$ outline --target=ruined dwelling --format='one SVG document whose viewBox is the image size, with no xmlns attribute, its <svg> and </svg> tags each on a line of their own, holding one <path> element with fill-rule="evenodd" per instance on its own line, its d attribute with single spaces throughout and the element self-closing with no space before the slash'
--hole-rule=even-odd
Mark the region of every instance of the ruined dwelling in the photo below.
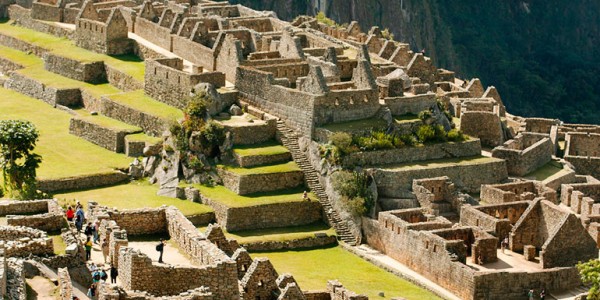
<svg viewBox="0 0 600 300">
<path fill-rule="evenodd" d="M 496 87 L 484 87 L 479 79 L 460 79 L 450 70 L 438 69 L 424 54 L 413 52 L 408 44 L 386 39 L 376 26 L 364 33 L 357 22 L 344 26 L 329 26 L 303 15 L 291 22 L 280 21 L 273 12 L 259 12 L 240 5 L 211 1 L 145 1 L 15 0 L 0 4 L 0 12 L 16 25 L 71 40 L 78 47 L 111 56 L 134 56 L 144 60 L 144 78 L 134 77 L 104 59 L 80 60 L 0 33 L 0 44 L 44 58 L 44 70 L 81 82 L 110 84 L 121 92 L 100 96 L 83 87 L 55 87 L 18 71 L 25 67 L 4 58 L 0 59 L 4 87 L 65 109 L 81 107 L 135 127 L 124 130 L 109 128 L 82 116 L 73 115 L 69 132 L 109 150 L 134 157 L 143 156 L 142 171 L 167 195 L 211 205 L 215 214 L 187 218 L 174 207 L 121 211 L 93 204 L 88 209 L 88 218 L 101 221 L 100 236 L 110 241 L 110 260 L 119 267 L 120 285 L 101 284 L 99 299 L 224 299 L 333 300 L 368 299 L 344 288 L 340 282 L 330 281 L 324 291 L 303 291 L 291 274 L 279 274 L 268 259 L 251 259 L 247 249 L 225 236 L 223 231 L 296 226 L 322 220 L 334 228 L 339 242 L 352 251 L 363 243 L 402 263 L 462 299 L 525 299 L 527 289 L 536 288 L 558 293 L 581 287 L 575 263 L 598 257 L 600 217 L 600 183 L 594 178 L 598 173 L 600 127 L 540 118 L 524 118 L 509 114 Z M 126 102 L 126 97 L 160 103 L 165 111 L 185 109 L 187 96 L 204 91 L 213 98 L 209 112 L 227 130 L 233 145 L 253 145 L 275 140 L 290 151 L 269 157 L 233 155 L 236 167 L 244 168 L 274 163 L 293 163 L 297 168 L 283 174 L 241 174 L 222 166 L 216 171 L 224 189 L 238 196 L 296 188 L 305 186 L 317 195 L 317 201 L 262 205 L 248 208 L 226 206 L 194 186 L 179 186 L 179 160 L 170 161 L 161 138 L 172 122 Z M 25 268 L 55 269 L 62 300 L 77 295 L 77 284 L 89 284 L 80 240 L 70 227 L 61 233 L 68 246 L 66 255 L 51 255 L 52 241 L 45 233 L 63 227 L 63 212 L 54 199 L 25 202 L 0 201 L 0 216 L 7 216 L 7 226 L 0 226 L 0 296 L 19 299 L 24 289 Z M 465 141 L 426 143 L 418 146 L 350 153 L 335 165 L 321 158 L 320 149 L 336 132 L 369 133 L 375 123 L 381 130 L 409 134 L 428 122 L 436 122 L 447 132 L 454 128 L 469 136 Z M 376 202 L 370 216 L 354 216 L 345 208 L 331 178 L 340 168 L 357 168 L 368 172 Z M 190 257 L 191 265 L 170 266 L 153 262 L 146 254 L 129 247 L 129 237 L 149 234 L 166 234 Z M 109 185 L 129 179 L 128 174 L 115 173 L 40 182 L 40 188 L 47 192 Z M 321 236 L 313 247 L 337 241 Z M 132 138 L 141 133 L 155 138 L 151 141 Z M 210 223 L 205 232 L 199 232 L 194 225 Z M 426 120 L 416 117 L 425 110 L 432 116 Z M 559 169 L 547 176 L 540 170 Z M 25 252 L 34 254 L 33 259 L 24 260 Z"/>
</svg>

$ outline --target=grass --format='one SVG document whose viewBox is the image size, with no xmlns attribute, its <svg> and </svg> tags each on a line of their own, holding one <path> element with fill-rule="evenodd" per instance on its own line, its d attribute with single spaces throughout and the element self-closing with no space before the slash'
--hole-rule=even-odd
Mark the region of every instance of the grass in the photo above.
<svg viewBox="0 0 600 300">
<path fill-rule="evenodd" d="M 293 161 L 289 161 L 289 162 L 278 164 L 262 166 L 250 167 L 245 167 L 247 168 L 219 165 L 218 167 L 234 173 L 238 175 L 248 175 L 263 174 L 284 173 L 301 171 L 298 165 Z"/>
<path fill-rule="evenodd" d="M 25 67 L 38 66 L 43 65 L 43 60 L 33 54 L 28 54 L 15 49 L 4 46 L 0 46 L 0 57 L 16 63 Z"/>
<path fill-rule="evenodd" d="M 244 145 L 234 146 L 233 150 L 235 154 L 242 157 L 247 156 L 268 156 L 289 153 L 289 150 L 282 145 L 278 144 L 274 141 L 270 141 L 262 144 L 256 145 Z"/>
<path fill-rule="evenodd" d="M 474 156 L 472 157 L 455 158 L 445 159 L 431 160 L 390 165 L 383 166 L 382 168 L 387 169 L 409 169 L 432 168 L 452 166 L 459 166 L 480 164 L 498 161 L 501 161 L 501 159 L 494 158 L 481 156 Z"/>
<path fill-rule="evenodd" d="M 404 123 L 408 123 L 417 121 L 421 121 L 420 120 L 417 115 L 411 114 L 404 114 L 406 115 L 396 116 L 395 119 L 396 123 L 400 124 Z"/>
<path fill-rule="evenodd" d="M 175 121 L 183 118 L 183 112 L 176 108 L 155 100 L 144 94 L 144 90 L 135 91 L 111 95 L 107 97 L 116 102 L 129 107 L 143 111 L 149 114 L 163 119 Z"/>
<path fill-rule="evenodd" d="M 139 82 L 144 82 L 144 78 L 145 66 L 143 60 L 133 55 L 113 56 L 105 55 L 94 52 L 78 47 L 71 41 L 65 38 L 61 38 L 29 29 L 13 25 L 12 22 L 5 19 L 0 24 L 0 34 L 6 35 L 46 49 L 55 54 L 70 58 L 82 62 L 104 61 L 105 64 L 118 70 L 132 77 Z"/>
<path fill-rule="evenodd" d="M 154 208 L 164 205 L 177 207 L 183 214 L 187 216 L 208 213 L 214 211 L 209 207 L 199 203 L 156 195 L 159 186 L 151 185 L 148 181 L 135 181 L 125 184 L 95 189 L 67 192 L 54 195 L 59 201 L 61 205 L 69 203 L 74 199 L 80 200 L 84 205 L 91 201 L 97 202 L 101 205 L 121 209 L 131 209 L 149 207 Z"/>
<path fill-rule="evenodd" d="M 394 297 L 403 297 L 409 299 L 440 299 L 431 293 L 409 282 L 395 276 L 361 259 L 339 247 L 298 251 L 268 252 L 252 253 L 252 257 L 268 257 L 280 275 L 281 273 L 291 273 L 297 281 L 299 286 L 303 290 L 325 290 L 327 280 L 337 279 L 347 288 L 357 293 L 365 294 L 371 299 L 384 299 L 378 296 L 378 292 L 383 291 L 387 299 Z"/>
<path fill-rule="evenodd" d="M 91 115 L 90 112 L 84 109 L 79 109 L 75 111 L 80 119 L 83 119 L 97 125 L 107 128 L 129 132 L 140 132 L 143 130 L 139 127 L 135 126 L 101 115 Z"/>
<path fill-rule="evenodd" d="M 231 232 L 224 231 L 228 238 L 232 238 L 236 240 L 241 244 L 255 243 L 259 242 L 276 241 L 287 241 L 314 237 L 315 233 L 324 233 L 330 236 L 334 236 L 336 231 L 323 223 L 316 223 L 314 224 L 299 226 L 294 226 L 279 228 L 274 228 L 250 230 Z M 206 227 L 200 228 L 198 229 L 202 232 L 206 231 Z"/>
<path fill-rule="evenodd" d="M 125 155 L 112 152 L 85 140 L 69 134 L 69 122 L 71 115 L 55 108 L 43 102 L 0 87 L 3 96 L 0 102 L 0 120 L 15 119 L 23 119 L 28 120 L 35 124 L 40 133 L 40 137 L 34 152 L 40 154 L 43 160 L 37 173 L 39 179 L 52 179 L 111 172 L 117 168 L 122 169 L 127 167 L 132 159 Z"/>
<path fill-rule="evenodd" d="M 385 129 L 387 126 L 385 120 L 372 118 L 373 119 L 365 119 L 359 120 L 340 123 L 334 123 L 328 124 L 322 127 L 327 130 L 334 132 L 342 131 L 346 132 L 355 131 L 369 130 L 374 129 Z"/>
<path fill-rule="evenodd" d="M 162 138 L 149 136 L 143 133 L 138 133 L 134 134 L 131 134 L 126 136 L 127 141 L 141 142 L 145 142 L 149 144 L 155 145 L 156 144 L 162 143 Z"/>
<path fill-rule="evenodd" d="M 65 254 L 66 248 L 67 245 L 64 242 L 64 241 L 59 233 L 55 234 L 49 234 L 49 237 L 51 237 L 53 241 L 54 251 L 54 252 L 56 255 L 60 255 Z"/>
<path fill-rule="evenodd" d="M 536 181 L 537 180 L 542 181 L 554 175 L 563 170 L 562 164 L 558 163 L 560 162 L 553 161 L 548 162 L 548 163 L 534 171 L 524 176 L 525 177 L 534 177 Z"/>
<path fill-rule="evenodd" d="M 239 195 L 226 188 L 223 186 L 215 186 L 211 187 L 200 185 L 194 185 L 194 187 L 198 188 L 203 196 L 207 197 L 214 201 L 221 203 L 229 207 L 244 207 L 269 204 L 306 201 L 302 199 L 303 195 L 303 189 L 299 188 L 267 192 L 257 193 L 249 195 Z M 312 201 L 316 201 L 317 197 L 310 192 L 309 197 Z"/>
</svg>

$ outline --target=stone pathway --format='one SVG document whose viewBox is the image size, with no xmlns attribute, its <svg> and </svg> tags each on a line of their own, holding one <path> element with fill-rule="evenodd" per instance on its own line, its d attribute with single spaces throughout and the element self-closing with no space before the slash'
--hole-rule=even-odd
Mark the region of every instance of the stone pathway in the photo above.
<svg viewBox="0 0 600 300">
<path fill-rule="evenodd" d="M 467 258 L 467 265 L 474 269 L 478 271 L 483 271 L 500 270 L 508 272 L 534 272 L 541 271 L 542 269 L 539 264 L 539 261 L 529 261 L 525 260 L 522 254 L 517 253 L 507 250 L 503 254 L 501 250 L 497 250 L 498 261 L 493 263 L 487 263 L 483 265 L 474 264 L 471 259 L 472 258 Z"/>
<path fill-rule="evenodd" d="M 191 261 L 174 245 L 171 243 L 166 243 L 165 250 L 163 256 L 163 260 L 166 264 L 175 265 L 185 265 L 189 266 L 192 265 Z M 158 262 L 159 253 L 154 249 L 159 242 L 158 240 L 156 241 L 147 241 L 139 242 L 135 241 L 129 243 L 129 247 L 139 250 L 146 255 L 151 258 L 153 262 Z M 98 266 L 104 266 L 104 259 L 101 250 L 100 245 L 94 244 L 92 251 L 92 261 Z"/>
<path fill-rule="evenodd" d="M 28 290 L 27 299 L 50 300 L 54 300 L 58 298 L 55 295 L 57 288 L 50 280 L 41 276 L 37 276 L 26 280 L 27 284 L 32 288 Z"/>
<path fill-rule="evenodd" d="M 459 300 L 461 299 L 449 291 L 430 280 L 401 263 L 390 257 L 364 244 L 357 247 L 344 246 L 350 251 L 372 263 L 402 278 L 414 283 L 431 291 L 440 297 L 449 300 Z"/>
</svg>

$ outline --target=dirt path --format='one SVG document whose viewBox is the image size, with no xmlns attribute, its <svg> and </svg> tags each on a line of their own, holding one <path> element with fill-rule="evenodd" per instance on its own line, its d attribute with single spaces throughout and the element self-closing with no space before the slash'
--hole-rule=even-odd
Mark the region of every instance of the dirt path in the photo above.
<svg viewBox="0 0 600 300">
<path fill-rule="evenodd" d="M 32 288 L 28 290 L 27 299 L 50 300 L 54 300 L 58 299 L 56 292 L 57 287 L 49 280 L 40 276 L 36 276 L 30 279 L 26 279 L 28 286 Z"/>
</svg>

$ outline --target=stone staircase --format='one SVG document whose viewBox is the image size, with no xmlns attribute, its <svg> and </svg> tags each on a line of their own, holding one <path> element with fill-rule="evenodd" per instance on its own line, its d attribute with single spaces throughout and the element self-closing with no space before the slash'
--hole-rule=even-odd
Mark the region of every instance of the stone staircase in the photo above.
<svg viewBox="0 0 600 300">
<path fill-rule="evenodd" d="M 359 239 L 352 234 L 347 225 L 332 205 L 326 193 L 319 180 L 319 175 L 310 163 L 307 157 L 301 152 L 298 142 L 298 135 L 290 129 L 279 119 L 277 122 L 277 130 L 280 134 L 281 140 L 284 146 L 289 149 L 292 155 L 293 159 L 303 171 L 307 185 L 314 194 L 317 195 L 319 201 L 324 210 L 330 225 L 334 228 L 339 239 L 350 245 L 355 246 L 361 243 Z"/>
</svg>

